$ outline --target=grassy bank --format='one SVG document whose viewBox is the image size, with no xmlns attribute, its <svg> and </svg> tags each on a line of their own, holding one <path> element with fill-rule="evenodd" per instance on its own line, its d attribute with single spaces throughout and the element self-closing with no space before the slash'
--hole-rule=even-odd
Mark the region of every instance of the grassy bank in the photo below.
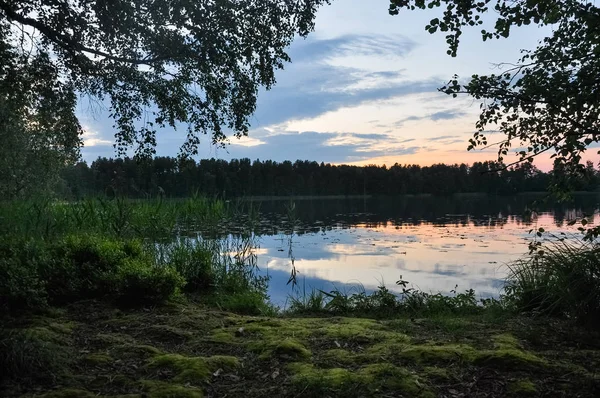
<svg viewBox="0 0 600 398">
<path fill-rule="evenodd" d="M 594 243 L 558 243 L 538 250 L 512 265 L 505 295 L 498 299 L 477 300 L 475 291 L 434 294 L 412 289 L 408 281 L 398 281 L 399 295 L 382 286 L 373 292 L 312 291 L 290 298 L 288 309 L 273 308 L 267 295 L 268 280 L 257 272 L 253 236 L 254 208 L 197 198 L 175 202 L 94 201 L 73 203 L 31 202 L 1 206 L 4 222 L 0 228 L 0 370 L 0 396 L 93 397 L 229 397 L 296 396 L 332 397 L 361 396 L 385 397 L 596 396 L 600 391 L 600 379 L 595 372 L 600 362 L 600 337 L 594 328 L 600 312 L 599 249 Z M 245 220 L 235 226 L 239 238 L 214 233 L 218 230 L 232 231 L 231 220 Z M 293 231 L 295 217 L 290 206 L 285 224 Z M 205 233 L 196 232 L 193 239 L 184 238 L 192 231 L 209 227 Z"/>
<path fill-rule="evenodd" d="M 357 396 L 414 397 L 458 396 L 480 397 L 501 396 L 565 396 L 594 397 L 600 392 L 600 380 L 595 372 L 600 360 L 600 344 L 596 334 L 561 321 L 520 317 L 489 317 L 484 314 L 466 316 L 432 316 L 424 318 L 397 317 L 385 320 L 338 317 L 321 318 L 255 317 L 237 315 L 198 303 L 183 301 L 137 309 L 121 309 L 94 299 L 71 304 L 62 309 L 25 319 L 14 319 L 4 323 L 0 364 L 6 371 L 0 394 L 7 397 L 25 396 L 66 397 L 265 397 L 335 397 Z"/>
</svg>

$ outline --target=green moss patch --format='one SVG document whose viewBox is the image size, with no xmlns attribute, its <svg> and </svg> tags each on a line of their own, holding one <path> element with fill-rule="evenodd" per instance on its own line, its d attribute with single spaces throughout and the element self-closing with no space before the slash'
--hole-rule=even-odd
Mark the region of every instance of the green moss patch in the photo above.
<svg viewBox="0 0 600 398">
<path fill-rule="evenodd" d="M 111 351 L 115 355 L 122 357 L 133 358 L 139 358 L 143 359 L 162 354 L 162 351 L 155 347 L 149 345 L 137 344 L 122 344 L 114 347 Z"/>
<path fill-rule="evenodd" d="M 317 328 L 312 335 L 324 337 L 337 341 L 341 344 L 344 343 L 369 344 L 385 340 L 389 342 L 403 342 L 407 343 L 411 340 L 407 336 L 400 333 L 390 331 L 383 325 L 375 320 L 346 318 L 336 318 L 332 321 L 328 321 L 326 326 Z"/>
<path fill-rule="evenodd" d="M 113 358 L 108 355 L 100 353 L 93 353 L 95 354 L 91 354 L 84 356 L 83 360 L 87 365 L 94 366 L 100 366 L 109 364 L 114 361 Z"/>
<path fill-rule="evenodd" d="M 510 370 L 514 369 L 527 370 L 532 370 L 547 367 L 549 362 L 531 353 L 516 349 L 503 348 L 496 350 L 483 352 L 477 356 L 475 363 L 481 366 L 491 367 L 499 369 L 506 369 Z"/>
<path fill-rule="evenodd" d="M 170 343 L 182 343 L 190 339 L 193 335 L 192 333 L 186 330 L 171 326 L 167 325 L 152 325 L 145 330 L 144 333 L 145 336 L 154 340 Z"/>
<path fill-rule="evenodd" d="M 97 396 L 89 391 L 78 389 L 68 388 L 53 391 L 42 396 L 44 398 L 91 398 Z"/>
<path fill-rule="evenodd" d="M 192 387 L 152 380 L 145 380 L 141 382 L 143 390 L 147 392 L 146 396 L 149 398 L 203 398 L 204 395 L 200 389 Z"/>
<path fill-rule="evenodd" d="M 355 371 L 342 368 L 332 368 L 328 369 L 318 368 L 313 365 L 304 363 L 294 363 L 289 365 L 289 370 L 293 373 L 292 382 L 314 394 L 325 393 L 351 394 L 355 396 L 362 394 L 377 395 L 385 391 L 392 391 L 413 397 L 433 397 L 434 395 L 424 383 L 420 381 L 418 377 L 407 370 L 387 363 L 367 365 Z"/>
<path fill-rule="evenodd" d="M 513 395 L 518 396 L 529 396 L 536 395 L 538 392 L 536 385 L 530 380 L 525 379 L 523 380 L 519 380 L 511 382 L 508 386 L 508 392 Z"/>
<path fill-rule="evenodd" d="M 302 343 L 297 340 L 291 339 L 287 339 L 279 342 L 274 341 L 254 343 L 250 345 L 250 349 L 260 354 L 258 358 L 263 359 L 276 358 L 286 360 L 304 360 L 310 358 L 312 354 Z"/>
<path fill-rule="evenodd" d="M 209 381 L 212 374 L 219 369 L 230 371 L 233 370 L 239 366 L 238 358 L 226 356 L 215 356 L 206 358 L 200 357 L 188 357 L 177 354 L 166 354 L 155 357 L 149 364 L 149 368 L 162 370 L 171 372 L 173 381 L 177 382 L 194 384 L 198 385 Z"/>
</svg>

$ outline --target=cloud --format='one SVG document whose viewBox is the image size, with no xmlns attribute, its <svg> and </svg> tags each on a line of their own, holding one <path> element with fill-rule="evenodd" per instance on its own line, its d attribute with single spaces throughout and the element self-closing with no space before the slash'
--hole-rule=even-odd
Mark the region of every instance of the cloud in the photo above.
<svg viewBox="0 0 600 398">
<path fill-rule="evenodd" d="M 433 121 L 444 120 L 449 120 L 459 118 L 464 116 L 468 114 L 467 113 L 462 111 L 439 111 L 428 116 L 429 119 Z"/>
<path fill-rule="evenodd" d="M 329 59 L 342 56 L 403 56 L 407 54 L 417 46 L 416 42 L 406 37 L 401 36 L 373 35 L 364 35 L 348 34 L 329 39 L 318 39 L 314 35 L 302 40 L 298 40 L 293 43 L 290 50 L 290 56 L 293 62 L 308 61 L 313 62 L 317 59 Z"/>
<path fill-rule="evenodd" d="M 110 146 L 114 143 L 109 140 L 104 138 L 96 131 L 91 130 L 88 126 L 83 126 L 83 133 L 81 137 L 85 148 L 88 148 L 96 146 Z"/>
<path fill-rule="evenodd" d="M 394 123 L 394 127 L 401 127 L 407 122 L 411 121 L 430 120 L 436 122 L 442 120 L 449 120 L 459 118 L 467 115 L 467 113 L 462 111 L 452 110 L 447 111 L 440 111 L 423 116 L 419 116 L 413 115 L 399 120 Z"/>
<path fill-rule="evenodd" d="M 459 136 L 455 135 L 444 135 L 442 136 L 432 137 L 427 139 L 427 141 L 438 141 L 442 140 L 459 138 Z"/>
<path fill-rule="evenodd" d="M 263 131 L 260 135 L 260 140 L 264 145 L 250 147 L 234 146 L 228 146 L 226 154 L 219 153 L 219 157 L 261 159 L 271 159 L 276 161 L 291 160 L 311 160 L 338 163 L 358 161 L 380 156 L 396 156 L 417 153 L 421 147 L 402 145 L 406 142 L 413 140 L 399 140 L 387 134 L 370 134 L 315 132 L 314 131 L 296 132 L 267 133 Z"/>
<path fill-rule="evenodd" d="M 277 84 L 269 91 L 260 91 L 256 112 L 251 121 L 254 128 L 280 124 L 288 121 L 315 118 L 327 112 L 332 112 L 344 107 L 353 107 L 364 103 L 390 99 L 396 97 L 410 94 L 436 91 L 439 82 L 435 80 L 411 81 L 406 80 L 403 69 L 375 71 L 354 67 L 350 61 L 335 65 L 330 60 L 341 55 L 346 56 L 368 55 L 373 57 L 373 63 L 381 56 L 404 56 L 416 46 L 414 42 L 402 37 L 392 39 L 385 36 L 365 35 L 347 35 L 339 38 L 322 40 L 312 37 L 308 39 L 294 42 L 289 52 L 292 62 L 277 74 Z"/>
</svg>

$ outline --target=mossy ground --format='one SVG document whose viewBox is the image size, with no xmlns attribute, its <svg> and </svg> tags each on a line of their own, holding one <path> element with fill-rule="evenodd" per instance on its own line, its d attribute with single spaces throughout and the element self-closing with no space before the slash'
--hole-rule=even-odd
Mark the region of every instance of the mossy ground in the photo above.
<svg viewBox="0 0 600 398">
<path fill-rule="evenodd" d="M 10 361 L 12 378 L 5 378 L 0 387 L 0 396 L 93 397 L 222 397 L 352 396 L 419 397 L 455 396 L 473 397 L 532 396 L 596 397 L 600 393 L 600 379 L 596 374 L 600 360 L 600 340 L 596 334 L 554 320 L 521 318 L 487 319 L 483 316 L 448 318 L 376 320 L 348 318 L 271 318 L 239 316 L 188 302 L 138 310 L 117 310 L 99 302 L 88 300 L 49 315 L 5 322 L 9 326 L 3 333 L 4 365 Z"/>
</svg>

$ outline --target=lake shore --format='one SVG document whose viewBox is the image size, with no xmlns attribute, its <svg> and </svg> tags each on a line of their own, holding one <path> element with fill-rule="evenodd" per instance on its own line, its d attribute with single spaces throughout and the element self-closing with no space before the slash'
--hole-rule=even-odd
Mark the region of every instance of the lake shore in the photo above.
<svg viewBox="0 0 600 398">
<path fill-rule="evenodd" d="M 5 382 L 0 390 L 1 396 L 90 397 L 215 397 L 360 396 L 411 397 L 567 396 L 594 397 L 600 390 L 600 380 L 595 370 L 600 362 L 600 344 L 596 334 L 564 322 L 550 319 L 479 314 L 470 316 L 437 316 L 415 319 L 400 316 L 392 319 L 259 317 L 241 316 L 201 304 L 182 300 L 161 306 L 138 309 L 120 309 L 100 301 L 83 301 L 33 317 L 4 322 L 12 339 L 3 341 L 5 352 L 19 356 L 12 364 L 13 379 Z"/>
</svg>

